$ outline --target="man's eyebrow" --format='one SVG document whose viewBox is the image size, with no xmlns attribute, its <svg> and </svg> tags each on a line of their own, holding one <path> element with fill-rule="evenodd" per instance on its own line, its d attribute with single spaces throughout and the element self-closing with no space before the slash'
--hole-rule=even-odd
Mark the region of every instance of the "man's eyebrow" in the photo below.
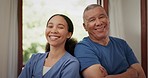
<svg viewBox="0 0 148 78">
<path fill-rule="evenodd" d="M 100 16 L 106 16 L 107 18 L 107 15 L 103 13 L 104 14 L 100 14 Z"/>
<path fill-rule="evenodd" d="M 95 18 L 94 15 L 93 17 L 90 17 L 86 20 L 89 20 Z"/>
</svg>

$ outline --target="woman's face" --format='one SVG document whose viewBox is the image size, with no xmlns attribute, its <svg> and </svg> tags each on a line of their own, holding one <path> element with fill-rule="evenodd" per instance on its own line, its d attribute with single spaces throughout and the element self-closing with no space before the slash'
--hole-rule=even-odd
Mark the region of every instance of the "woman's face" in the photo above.
<svg viewBox="0 0 148 78">
<path fill-rule="evenodd" d="M 51 18 L 47 24 L 46 31 L 45 32 L 46 38 L 49 44 L 52 46 L 56 47 L 57 46 L 62 46 L 60 45 L 65 46 L 65 43 L 68 37 L 69 39 L 71 37 L 71 33 L 69 32 L 68 31 L 68 25 L 65 19 L 61 16 L 55 16 Z"/>
</svg>

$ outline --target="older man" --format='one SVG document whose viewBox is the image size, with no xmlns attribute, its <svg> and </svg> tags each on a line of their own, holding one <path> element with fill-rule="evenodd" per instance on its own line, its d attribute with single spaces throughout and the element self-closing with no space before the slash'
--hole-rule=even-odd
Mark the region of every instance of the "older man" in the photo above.
<svg viewBox="0 0 148 78">
<path fill-rule="evenodd" d="M 109 36 L 109 26 L 110 22 L 106 12 L 102 6 L 96 4 L 92 4 L 92 5 L 87 6 L 85 10 L 84 9 L 83 17 L 84 21 L 83 25 L 86 31 L 88 32 L 89 36 L 84 38 L 82 41 L 78 43 L 75 49 L 75 55 L 78 59 L 80 61 L 81 67 L 81 71 L 84 78 L 146 78 L 143 70 L 136 57 L 135 57 L 134 53 L 125 40 Z"/>
</svg>

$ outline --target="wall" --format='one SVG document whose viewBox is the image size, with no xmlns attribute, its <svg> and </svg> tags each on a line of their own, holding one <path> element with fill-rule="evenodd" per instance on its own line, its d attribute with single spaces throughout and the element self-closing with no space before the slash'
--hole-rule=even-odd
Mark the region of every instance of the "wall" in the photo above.
<svg viewBox="0 0 148 78">
<path fill-rule="evenodd" d="M 132 48 L 136 55 L 139 61 L 141 62 L 141 23 L 140 8 L 140 0 L 122 0 L 122 6 L 123 12 L 122 10 L 123 14 L 124 18 L 123 16 L 123 23 L 124 29 L 125 33 L 124 31 L 125 38 L 129 44 Z"/>
<path fill-rule="evenodd" d="M 10 11 L 9 10 L 10 6 L 9 5 L 10 1 L 8 0 L 0 0 L 0 78 L 8 78 L 7 75 L 7 70 L 8 66 L 7 68 L 8 62 L 8 56 L 7 58 L 8 54 L 8 45 L 9 47 L 8 42 L 8 38 L 9 38 L 8 34 L 9 30 L 8 29 L 9 25 L 8 20 L 10 19 L 7 19 L 9 16 Z"/>
<path fill-rule="evenodd" d="M 18 48 L 17 43 L 18 45 L 18 34 L 17 36 L 18 32 L 17 17 L 17 0 L 0 0 L 0 64 L 1 62 L 0 67 L 0 78 L 17 78 L 17 60 Z"/>
<path fill-rule="evenodd" d="M 122 38 L 126 40 L 131 48 L 132 48 L 136 56 L 141 63 L 141 29 L 140 8 L 140 0 L 108 0 L 110 1 L 109 10 L 110 24 L 111 22 L 110 29 L 111 29 L 110 32 L 111 35 L 114 36 Z"/>
</svg>

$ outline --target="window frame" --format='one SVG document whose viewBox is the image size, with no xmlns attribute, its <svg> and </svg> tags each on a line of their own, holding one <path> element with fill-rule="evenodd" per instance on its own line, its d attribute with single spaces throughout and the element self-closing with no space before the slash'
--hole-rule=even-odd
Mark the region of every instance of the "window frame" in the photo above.
<svg viewBox="0 0 148 78">
<path fill-rule="evenodd" d="M 23 53 L 22 44 L 22 33 L 23 35 L 22 30 L 22 12 L 23 14 L 22 9 L 22 5 L 23 7 L 22 3 L 23 4 L 22 0 L 18 0 L 18 65 L 17 63 L 18 70 L 17 71 L 18 77 L 21 72 L 23 65 L 23 54 L 22 51 Z"/>
</svg>

